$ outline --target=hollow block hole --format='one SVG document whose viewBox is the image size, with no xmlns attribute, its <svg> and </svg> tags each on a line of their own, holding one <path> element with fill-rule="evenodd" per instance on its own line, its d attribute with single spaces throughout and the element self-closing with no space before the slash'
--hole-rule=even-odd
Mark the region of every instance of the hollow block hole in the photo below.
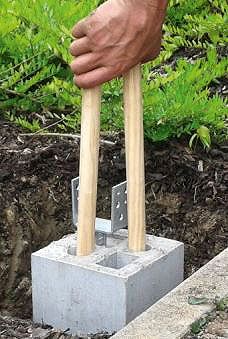
<svg viewBox="0 0 228 339">
<path fill-rule="evenodd" d="M 130 264 L 135 261 L 138 257 L 137 256 L 118 252 L 120 253 L 115 253 L 107 257 L 98 263 L 97 264 L 101 266 L 107 267 L 115 269 L 120 269 Z"/>
</svg>

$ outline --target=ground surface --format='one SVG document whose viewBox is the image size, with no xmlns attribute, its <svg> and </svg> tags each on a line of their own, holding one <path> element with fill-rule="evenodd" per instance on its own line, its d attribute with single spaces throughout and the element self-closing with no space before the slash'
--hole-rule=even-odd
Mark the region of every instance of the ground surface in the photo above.
<svg viewBox="0 0 228 339">
<path fill-rule="evenodd" d="M 41 327 L 37 325 L 33 324 L 31 320 L 23 320 L 18 318 L 14 318 L 10 316 L 0 316 L 0 339 L 24 339 L 28 338 L 39 339 L 84 339 L 77 336 L 68 335 L 64 332 L 52 329 L 46 326 Z M 101 335 L 97 335 L 91 336 L 86 337 L 86 339 L 105 339 L 111 337 L 106 335 Z"/>
<path fill-rule="evenodd" d="M 226 306 L 223 310 L 219 310 L 217 309 L 212 312 L 201 319 L 192 326 L 192 332 L 187 335 L 186 335 L 184 339 L 221 339 L 228 338 L 228 300 L 226 297 Z M 197 334 L 193 334 L 196 333 L 197 331 Z"/>
<path fill-rule="evenodd" d="M 70 180 L 78 175 L 79 157 L 79 139 L 36 137 L 23 137 L 19 135 L 22 131 L 4 121 L 0 121 L 1 136 L 0 140 L 0 313 L 26 318 L 31 317 L 31 300 L 30 255 L 34 251 L 72 231 L 71 220 Z M 186 276 L 190 275 L 220 252 L 227 247 L 228 223 L 228 144 L 216 146 L 208 153 L 201 149 L 191 152 L 185 141 L 179 142 L 174 141 L 160 145 L 146 144 L 145 162 L 146 166 L 146 192 L 147 232 L 157 235 L 179 240 L 185 242 L 185 268 Z M 125 156 L 122 136 L 108 136 L 103 138 L 118 142 L 113 145 L 102 144 L 100 154 L 99 185 L 97 215 L 101 217 L 110 217 L 110 202 L 111 186 L 125 180 Z M 1 317 L 1 331 L 4 331 L 4 325 Z"/>
</svg>

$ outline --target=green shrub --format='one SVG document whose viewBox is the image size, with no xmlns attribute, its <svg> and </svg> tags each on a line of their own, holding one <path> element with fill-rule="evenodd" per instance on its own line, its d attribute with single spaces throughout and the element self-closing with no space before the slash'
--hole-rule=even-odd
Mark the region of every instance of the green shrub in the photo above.
<svg viewBox="0 0 228 339">
<path fill-rule="evenodd" d="M 226 73 L 228 62 L 225 58 L 218 62 L 215 50 L 211 50 L 206 57 L 199 60 L 192 64 L 188 63 L 186 60 L 180 59 L 175 70 L 170 67 L 166 66 L 166 76 L 157 78 L 153 81 L 148 81 L 151 77 L 150 66 L 145 66 L 144 89 L 144 113 L 145 135 L 148 139 L 155 141 L 160 141 L 172 137 L 179 137 L 184 134 L 191 134 L 203 125 L 207 126 L 214 133 L 220 131 L 225 127 L 224 122 L 228 116 L 225 101 L 217 95 L 211 97 L 207 87 L 213 79 L 221 77 Z M 104 102 L 102 111 L 103 115 L 102 120 L 104 128 L 108 128 L 123 129 L 123 111 L 121 101 L 121 87 L 119 84 L 119 91 L 116 91 L 117 83 L 110 83 L 109 90 L 106 84 L 104 93 L 108 96 L 108 100 Z"/>
<path fill-rule="evenodd" d="M 69 52 L 69 46 L 72 39 L 70 30 L 74 23 L 86 15 L 102 1 L 96 0 L 62 0 L 57 2 L 53 0 L 0 0 L 0 113 L 22 127 L 32 131 L 36 131 L 43 126 L 43 120 L 47 124 L 60 121 L 56 129 L 67 131 L 80 130 L 80 111 L 81 101 L 80 92 L 72 83 L 72 75 L 68 65 L 71 60 Z M 154 141 L 163 140 L 173 137 L 179 137 L 183 134 L 194 135 L 203 126 L 209 129 L 212 136 L 223 133 L 227 114 L 226 102 L 216 95 L 211 97 L 208 86 L 218 78 L 225 76 L 227 69 L 227 59 L 217 59 L 216 49 L 223 47 L 227 44 L 227 2 L 223 0 L 170 0 L 170 4 L 167 17 L 162 52 L 158 58 L 144 67 L 144 84 L 143 82 L 145 134 L 147 138 Z M 101 125 L 103 130 L 118 130 L 123 128 L 122 82 L 117 79 L 103 86 Z M 177 51 L 184 48 L 202 49 L 207 56 L 193 64 L 181 58 L 174 69 L 164 63 Z M 158 72 L 162 65 L 163 73 Z M 43 118 L 36 118 L 36 113 Z"/>
</svg>

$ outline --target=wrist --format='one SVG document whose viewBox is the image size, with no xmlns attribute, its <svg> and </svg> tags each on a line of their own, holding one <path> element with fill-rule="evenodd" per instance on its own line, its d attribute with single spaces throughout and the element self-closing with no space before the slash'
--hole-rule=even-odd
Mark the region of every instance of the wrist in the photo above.
<svg viewBox="0 0 228 339">
<path fill-rule="evenodd" d="M 144 0 L 144 2 L 145 2 L 150 6 L 156 8 L 160 10 L 166 10 L 168 5 L 168 0 Z"/>
</svg>

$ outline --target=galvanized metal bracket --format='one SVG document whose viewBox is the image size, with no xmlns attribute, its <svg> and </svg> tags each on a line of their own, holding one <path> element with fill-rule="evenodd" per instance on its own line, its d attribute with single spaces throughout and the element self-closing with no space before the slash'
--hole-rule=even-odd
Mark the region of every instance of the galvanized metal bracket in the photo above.
<svg viewBox="0 0 228 339">
<path fill-rule="evenodd" d="M 127 183 L 126 181 L 122 183 L 113 187 L 112 190 L 111 218 L 111 220 L 96 218 L 95 226 L 96 236 L 96 240 L 98 245 L 105 245 L 107 240 L 107 235 L 112 234 L 119 230 L 127 227 Z M 79 200 L 80 182 L 79 177 L 73 179 L 71 183 L 72 197 L 72 217 L 73 225 L 77 228 L 78 218 L 78 210 Z"/>
</svg>

